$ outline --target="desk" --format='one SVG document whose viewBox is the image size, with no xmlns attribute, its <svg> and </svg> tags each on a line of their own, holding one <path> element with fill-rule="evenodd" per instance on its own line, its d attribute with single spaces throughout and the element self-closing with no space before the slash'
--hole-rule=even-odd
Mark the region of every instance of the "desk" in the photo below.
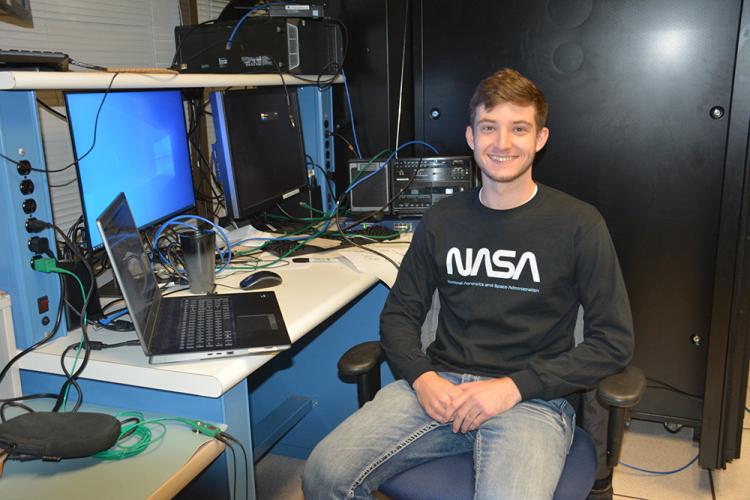
<svg viewBox="0 0 750 500">
<path fill-rule="evenodd" d="M 304 135 L 305 149 L 314 164 L 332 170 L 333 137 L 330 133 L 333 122 L 332 90 L 320 90 L 310 82 L 316 80 L 316 75 L 212 74 L 163 74 L 119 73 L 113 82 L 113 73 L 97 72 L 64 72 L 0 71 L 0 153 L 7 157 L 28 160 L 35 169 L 46 169 L 46 163 L 35 89 L 78 90 L 106 89 L 112 82 L 112 89 L 201 88 L 255 87 L 277 85 L 296 86 Z M 20 174 L 12 162 L 0 158 L 0 224 L 5 230 L 0 242 L 0 288 L 10 294 L 13 299 L 13 314 L 17 347 L 23 348 L 31 345 L 41 338 L 45 321 L 50 319 L 37 303 L 37 298 L 47 297 L 51 305 L 59 301 L 59 287 L 57 277 L 36 272 L 27 264 L 33 255 L 26 244 L 30 235 L 23 229 L 28 215 L 20 208 L 28 196 L 19 190 L 19 181 L 30 182 L 34 185 L 35 217 L 47 221 L 53 220 L 47 176 L 40 170 L 32 170 L 26 175 Z M 319 172 L 314 175 L 326 210 L 328 182 L 318 177 Z M 36 235 L 54 242 L 55 234 L 50 228 Z M 343 81 L 341 77 L 337 77 L 334 83 Z"/>
<path fill-rule="evenodd" d="M 191 431 L 189 427 L 182 424 L 165 422 L 167 432 L 163 439 L 138 455 L 124 460 L 109 461 L 91 457 L 53 462 L 34 461 L 22 462 L 10 460 L 6 461 L 0 485 L 0 497 L 6 499 L 53 498 L 59 500 L 105 497 L 109 500 L 129 500 L 135 498 L 147 498 L 151 500 L 170 499 L 176 494 L 224 451 L 225 447 L 220 441 Z M 85 405 L 80 410 L 115 414 L 120 410 Z M 39 411 L 48 411 L 50 407 L 33 401 L 30 406 Z M 19 409 L 12 408 L 7 412 L 10 417 L 22 413 Z M 155 433 L 160 432 L 157 427 L 151 426 Z M 146 415 L 146 418 L 154 418 L 159 415 Z"/>
<path fill-rule="evenodd" d="M 275 289 L 293 345 L 289 351 L 216 360 L 162 365 L 149 365 L 140 347 L 130 347 L 92 352 L 89 363 L 80 381 L 86 401 L 109 406 L 126 406 L 133 409 L 226 423 L 234 436 L 241 440 L 248 450 L 259 449 L 251 437 L 251 421 L 256 439 L 264 438 L 266 430 L 258 431 L 284 415 L 272 415 L 282 405 L 293 407 L 300 399 L 289 396 L 305 396 L 312 410 L 295 429 L 286 435 L 281 452 L 293 456 L 305 456 L 316 442 L 356 408 L 356 388 L 337 379 L 336 359 L 353 344 L 378 338 L 378 317 L 388 290 L 372 276 L 355 272 L 347 266 L 335 263 L 291 264 L 274 270 L 282 276 L 284 283 Z M 65 347 L 76 340 L 69 335 L 31 353 L 21 360 L 21 381 L 25 393 L 56 392 L 62 382 L 59 357 Z M 220 488 L 226 488 L 227 457 L 222 457 L 207 473 L 205 495 L 222 498 Z M 134 334 L 115 334 L 109 331 L 92 333 L 92 340 L 120 341 L 134 338 Z M 225 279 L 229 286 L 237 286 L 244 274 L 238 273 Z M 253 498 L 254 482 L 250 468 L 248 478 L 251 490 L 248 498 Z M 238 485 L 238 498 L 245 498 L 244 489 Z M 238 482 L 244 485 L 242 474 L 238 474 Z"/>
<path fill-rule="evenodd" d="M 356 406 L 355 388 L 338 380 L 335 361 L 350 345 L 378 337 L 378 317 L 387 291 L 373 276 L 357 273 L 342 265 L 296 265 L 278 270 L 286 282 L 276 290 L 294 347 L 276 356 L 269 354 L 191 363 L 150 366 L 139 347 L 93 352 L 80 383 L 87 401 L 109 406 L 125 406 L 143 411 L 181 416 L 226 423 L 249 450 L 264 451 L 271 441 L 254 444 L 251 435 L 251 421 L 257 437 L 278 420 L 291 416 L 280 429 L 291 428 L 296 419 L 304 420 L 282 440 L 291 440 L 291 452 L 302 454 Z M 5 154 L 15 156 L 22 149 L 33 166 L 46 168 L 33 89 L 105 89 L 113 76 L 95 72 L 38 74 L 29 72 L 0 72 L 0 135 Z M 58 302 L 57 279 L 16 264 L 29 261 L 26 231 L 8 231 L 0 246 L 8 258 L 0 260 L 0 283 L 14 298 L 17 345 L 26 346 L 38 340 L 39 308 L 35 298 L 47 296 L 52 304 Z M 315 163 L 325 166 L 334 138 L 326 133 L 332 122 L 332 99 L 329 90 L 322 92 L 298 78 L 285 77 L 285 83 L 303 85 L 303 123 L 306 146 Z M 282 77 L 275 75 L 159 75 L 123 74 L 117 77 L 112 88 L 212 87 L 278 85 Z M 25 357 L 20 363 L 22 387 L 25 393 L 57 392 L 63 380 L 58 356 L 73 339 L 64 337 Z M 5 168 L 0 175 L 0 192 L 10 194 L 0 198 L 10 218 L 7 227 L 22 228 L 27 216 L 17 209 L 23 201 L 18 189 L 18 174 L 15 168 Z M 222 457 L 201 478 L 206 490 L 193 492 L 195 497 L 227 498 L 227 457 Z M 46 196 L 47 176 L 30 172 L 39 195 L 36 216 L 50 221 L 52 208 Z M 108 332 L 94 334 L 91 339 L 113 342 L 135 338 Z M 248 477 L 250 492 L 238 489 L 238 498 L 254 497 L 252 468 Z M 227 278 L 230 285 L 237 286 L 241 277 Z M 39 234 L 53 241 L 54 235 L 49 231 Z M 304 432 L 300 442 L 294 432 Z M 280 414 L 274 413 L 280 406 L 286 410 Z M 302 400 L 288 397 L 302 394 Z"/>
</svg>

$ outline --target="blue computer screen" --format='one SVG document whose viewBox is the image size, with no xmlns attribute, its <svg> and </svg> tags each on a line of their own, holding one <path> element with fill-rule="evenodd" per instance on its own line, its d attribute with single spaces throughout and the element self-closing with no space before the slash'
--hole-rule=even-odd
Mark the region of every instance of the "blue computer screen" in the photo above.
<svg viewBox="0 0 750 500">
<path fill-rule="evenodd" d="M 102 246 L 102 239 L 95 225 L 96 219 L 120 191 L 125 193 L 139 229 L 152 225 L 193 207 L 195 203 L 182 98 L 179 90 L 139 90 L 135 91 L 112 91 L 106 94 L 102 92 L 66 93 L 66 102 L 74 152 L 77 162 L 78 179 L 86 224 L 92 248 L 97 249 Z"/>
</svg>

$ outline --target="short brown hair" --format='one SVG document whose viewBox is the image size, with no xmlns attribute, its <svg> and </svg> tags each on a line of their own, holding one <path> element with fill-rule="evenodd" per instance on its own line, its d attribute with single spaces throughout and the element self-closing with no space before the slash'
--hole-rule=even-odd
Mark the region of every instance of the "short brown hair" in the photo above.
<svg viewBox="0 0 750 500">
<path fill-rule="evenodd" d="M 480 105 L 489 110 L 499 104 L 506 102 L 519 105 L 535 105 L 535 119 L 538 131 L 542 129 L 546 124 L 548 112 L 548 105 L 543 94 L 535 84 L 515 70 L 508 68 L 503 68 L 481 81 L 477 87 L 469 103 L 469 111 L 470 125 L 473 129 L 477 109 Z"/>
</svg>

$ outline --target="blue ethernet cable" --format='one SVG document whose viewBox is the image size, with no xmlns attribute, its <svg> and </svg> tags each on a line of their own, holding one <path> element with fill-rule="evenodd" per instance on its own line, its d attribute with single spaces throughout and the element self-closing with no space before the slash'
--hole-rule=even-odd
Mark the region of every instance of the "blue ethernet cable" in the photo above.
<svg viewBox="0 0 750 500">
<path fill-rule="evenodd" d="M 187 227 L 197 231 L 197 227 L 187 223 L 179 221 L 185 220 L 196 219 L 205 222 L 210 225 L 213 229 L 225 242 L 225 247 L 222 251 L 219 247 L 217 242 L 216 246 L 217 252 L 221 255 L 222 261 L 222 267 L 217 271 L 220 272 L 227 268 L 231 261 L 232 254 L 231 250 L 232 246 L 224 230 L 213 222 L 205 218 L 195 215 L 188 214 L 174 217 L 170 219 L 160 226 L 153 236 L 153 246 L 162 263 L 169 264 L 169 262 L 159 249 L 157 243 L 164 229 L 170 225 L 179 225 Z"/>
<path fill-rule="evenodd" d="M 439 154 L 438 150 L 433 146 L 423 141 L 413 140 L 402 144 L 385 160 L 381 166 L 372 172 L 362 177 L 355 182 L 348 186 L 344 193 L 352 191 L 352 189 L 366 180 L 380 172 L 396 155 L 400 150 L 408 146 L 417 144 L 422 145 L 430 149 L 437 155 Z"/>
<path fill-rule="evenodd" d="M 227 40 L 226 45 L 226 50 L 230 50 L 232 46 L 234 38 L 236 33 L 247 18 L 259 10 L 262 10 L 270 6 L 276 6 L 293 5 L 292 3 L 286 2 L 271 2 L 259 5 L 252 8 L 241 17 L 235 25 Z"/>
</svg>

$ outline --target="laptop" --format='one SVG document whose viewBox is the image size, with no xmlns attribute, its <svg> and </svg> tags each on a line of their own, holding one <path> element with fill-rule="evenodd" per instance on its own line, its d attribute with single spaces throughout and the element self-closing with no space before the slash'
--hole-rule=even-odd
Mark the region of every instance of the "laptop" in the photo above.
<svg viewBox="0 0 750 500">
<path fill-rule="evenodd" d="M 96 220 L 116 279 L 119 284 L 143 350 L 152 364 L 220 358 L 288 349 L 291 343 L 274 291 L 250 292 L 216 295 L 197 295 L 174 297 L 162 296 L 125 196 L 121 192 Z"/>
</svg>

